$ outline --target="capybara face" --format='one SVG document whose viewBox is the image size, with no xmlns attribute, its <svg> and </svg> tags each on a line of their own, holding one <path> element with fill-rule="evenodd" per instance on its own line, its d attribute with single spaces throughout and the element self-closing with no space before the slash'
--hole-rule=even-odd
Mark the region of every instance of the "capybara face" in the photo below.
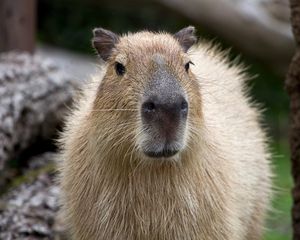
<svg viewBox="0 0 300 240">
<path fill-rule="evenodd" d="M 196 102 L 199 98 L 199 87 L 194 75 L 190 69 L 193 64 L 188 56 L 187 51 L 196 41 L 193 27 L 188 27 L 173 35 L 168 34 L 143 32 L 123 36 L 119 36 L 107 30 L 100 28 L 94 30 L 93 44 L 100 56 L 107 64 L 107 70 L 98 90 L 97 102 L 94 106 L 96 111 L 102 108 L 117 112 L 110 116 L 121 125 L 128 138 L 127 142 L 132 142 L 138 153 L 151 158 L 175 158 L 187 147 L 193 122 L 192 118 L 199 114 L 200 102 Z M 99 114 L 108 115 L 110 111 L 98 111 Z"/>
</svg>

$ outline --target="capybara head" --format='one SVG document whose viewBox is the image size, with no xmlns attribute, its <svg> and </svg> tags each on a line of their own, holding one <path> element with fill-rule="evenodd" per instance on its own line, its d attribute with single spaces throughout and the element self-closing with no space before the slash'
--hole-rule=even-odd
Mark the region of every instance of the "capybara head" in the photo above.
<svg viewBox="0 0 300 240">
<path fill-rule="evenodd" d="M 113 136 L 116 132 L 111 131 L 106 138 L 114 138 L 114 144 L 117 138 L 122 139 L 133 146 L 134 151 L 141 156 L 149 158 L 177 159 L 189 146 L 192 137 L 195 122 L 199 120 L 201 110 L 200 87 L 191 69 L 194 64 L 189 57 L 188 51 L 196 42 L 195 31 L 194 27 L 187 27 L 173 35 L 165 33 L 141 32 L 121 36 L 102 28 L 96 28 L 93 32 L 92 44 L 101 58 L 105 63 L 106 69 L 102 80 L 99 86 L 96 99 L 93 107 L 94 112 L 103 118 L 111 119 L 113 127 L 119 129 L 119 135 Z M 122 145 L 121 139 L 118 144 Z"/>
</svg>

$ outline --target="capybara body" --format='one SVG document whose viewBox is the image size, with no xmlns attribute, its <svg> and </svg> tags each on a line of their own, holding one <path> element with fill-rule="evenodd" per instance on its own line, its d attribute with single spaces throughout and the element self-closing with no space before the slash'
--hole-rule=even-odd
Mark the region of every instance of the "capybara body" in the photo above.
<svg viewBox="0 0 300 240">
<path fill-rule="evenodd" d="M 98 72 L 85 86 L 66 122 L 66 126 L 61 138 L 60 180 L 62 189 L 62 214 L 73 239 L 78 240 L 201 240 L 256 240 L 261 238 L 271 194 L 271 173 L 265 133 L 260 126 L 260 113 L 248 97 L 245 82 L 247 78 L 242 68 L 230 63 L 225 55 L 209 44 L 202 42 L 195 44 L 194 27 L 188 27 L 173 35 L 164 33 L 141 32 L 120 36 L 101 28 L 94 30 L 93 45 L 104 62 Z"/>
</svg>

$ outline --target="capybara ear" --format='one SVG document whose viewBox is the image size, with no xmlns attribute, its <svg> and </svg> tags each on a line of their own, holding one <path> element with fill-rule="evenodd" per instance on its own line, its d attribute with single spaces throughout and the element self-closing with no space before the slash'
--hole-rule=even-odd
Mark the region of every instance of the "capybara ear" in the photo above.
<svg viewBox="0 0 300 240">
<path fill-rule="evenodd" d="M 190 47 L 197 42 L 197 38 L 195 35 L 195 27 L 191 26 L 189 26 L 187 27 L 182 29 L 173 35 L 175 39 L 177 39 L 180 44 L 185 52 L 187 52 Z"/>
<path fill-rule="evenodd" d="M 108 30 L 101 28 L 95 28 L 93 31 L 93 35 L 92 44 L 101 58 L 105 61 L 107 61 L 110 56 L 112 51 L 115 46 L 119 41 L 119 36 L 116 34 Z"/>
</svg>

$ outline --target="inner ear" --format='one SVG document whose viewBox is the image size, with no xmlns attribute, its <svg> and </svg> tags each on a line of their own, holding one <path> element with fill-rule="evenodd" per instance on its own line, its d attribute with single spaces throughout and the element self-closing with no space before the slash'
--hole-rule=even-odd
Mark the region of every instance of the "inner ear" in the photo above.
<svg viewBox="0 0 300 240">
<path fill-rule="evenodd" d="M 177 39 L 184 51 L 187 52 L 190 47 L 197 42 L 197 38 L 195 35 L 195 27 L 191 26 L 184 28 L 179 31 L 173 35 L 175 39 Z"/>
<path fill-rule="evenodd" d="M 95 28 L 93 31 L 93 35 L 92 44 L 101 58 L 105 61 L 109 58 L 115 46 L 119 41 L 119 36 L 116 34 L 108 30 L 101 28 Z"/>
</svg>

